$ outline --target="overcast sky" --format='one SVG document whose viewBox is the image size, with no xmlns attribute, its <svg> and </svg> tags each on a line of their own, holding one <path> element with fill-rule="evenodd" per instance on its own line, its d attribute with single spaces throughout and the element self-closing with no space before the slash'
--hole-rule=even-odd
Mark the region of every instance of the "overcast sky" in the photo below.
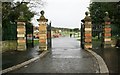
<svg viewBox="0 0 120 75">
<path fill-rule="evenodd" d="M 45 0 L 46 2 L 46 4 L 43 8 L 39 9 L 37 7 L 36 11 L 44 10 L 45 12 L 44 16 L 50 21 L 52 22 L 52 26 L 57 27 L 72 28 L 76 28 L 80 27 L 81 19 L 83 19 L 85 16 L 85 12 L 89 10 L 88 9 L 87 7 L 89 6 L 90 0 Z M 32 22 L 35 24 L 33 25 L 38 25 L 37 21 L 34 21 L 40 17 L 41 16 L 35 16 Z"/>
<path fill-rule="evenodd" d="M 85 12 L 89 10 L 88 9 L 87 7 L 89 7 L 90 1 L 91 0 L 42 0 L 46 2 L 45 6 L 41 8 L 35 8 L 34 11 L 41 12 L 39 11 L 44 10 L 45 12 L 44 16 L 49 20 L 48 22 L 52 21 L 50 22 L 52 22 L 52 26 L 57 27 L 72 28 L 77 28 L 79 27 L 80 29 L 81 19 L 83 19 L 85 16 Z M 35 20 L 37 19 L 41 16 L 35 15 L 33 19 L 32 18 L 32 22 L 36 27 L 38 24 L 39 23 Z M 32 0 L 34 1 L 36 0 Z"/>
</svg>

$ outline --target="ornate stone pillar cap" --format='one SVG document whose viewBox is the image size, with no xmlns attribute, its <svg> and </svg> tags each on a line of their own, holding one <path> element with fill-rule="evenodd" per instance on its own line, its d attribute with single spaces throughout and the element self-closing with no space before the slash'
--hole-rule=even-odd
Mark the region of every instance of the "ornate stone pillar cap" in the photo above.
<svg viewBox="0 0 120 75">
<path fill-rule="evenodd" d="M 43 9 L 40 13 L 41 15 L 39 19 L 37 19 L 37 21 L 41 21 L 46 22 L 49 20 L 44 17 L 44 13 Z"/>
<path fill-rule="evenodd" d="M 109 13 L 107 12 L 105 12 L 105 17 L 103 18 L 105 22 L 110 22 Z"/>
<path fill-rule="evenodd" d="M 91 20 L 92 22 L 91 17 L 88 16 L 89 12 L 85 12 L 86 18 L 85 16 L 84 21 L 86 21 L 91 22 Z"/>
<path fill-rule="evenodd" d="M 25 20 L 23 12 L 20 12 L 20 16 L 19 16 L 17 21 L 20 21 L 25 22 Z"/>
</svg>

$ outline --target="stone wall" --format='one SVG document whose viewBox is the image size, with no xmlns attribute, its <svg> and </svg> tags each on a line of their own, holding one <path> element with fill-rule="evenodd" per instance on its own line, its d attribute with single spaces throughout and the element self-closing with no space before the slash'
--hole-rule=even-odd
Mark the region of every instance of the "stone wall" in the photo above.
<svg viewBox="0 0 120 75">
<path fill-rule="evenodd" d="M 3 52 L 13 50 L 17 50 L 17 41 L 2 41 L 2 45 L 0 45 L 2 49 L 1 51 Z"/>
<path fill-rule="evenodd" d="M 112 38 L 111 45 L 113 47 L 117 46 L 116 45 L 117 40 L 114 38 Z"/>
</svg>

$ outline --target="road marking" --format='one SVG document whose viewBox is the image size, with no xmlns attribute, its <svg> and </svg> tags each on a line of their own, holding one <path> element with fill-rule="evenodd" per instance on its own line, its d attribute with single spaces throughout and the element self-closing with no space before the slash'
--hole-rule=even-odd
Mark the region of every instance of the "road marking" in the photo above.
<svg viewBox="0 0 120 75">
<path fill-rule="evenodd" d="M 64 56 L 60 55 L 62 56 L 51 56 L 54 58 L 81 58 L 83 57 L 77 56 Z"/>
</svg>

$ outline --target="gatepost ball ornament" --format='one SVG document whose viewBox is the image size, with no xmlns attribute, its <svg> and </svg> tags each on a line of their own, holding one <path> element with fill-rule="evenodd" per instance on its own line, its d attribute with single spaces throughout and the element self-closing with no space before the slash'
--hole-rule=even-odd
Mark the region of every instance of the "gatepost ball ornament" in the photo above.
<svg viewBox="0 0 120 75">
<path fill-rule="evenodd" d="M 89 15 L 89 12 L 87 11 L 85 12 L 86 18 L 85 16 L 84 21 L 92 22 L 91 21 L 91 17 L 87 16 Z"/>
<path fill-rule="evenodd" d="M 42 16 L 44 15 L 44 11 L 43 10 L 40 12 Z"/>
<path fill-rule="evenodd" d="M 89 12 L 87 11 L 86 10 L 85 15 L 88 16 Z"/>
<path fill-rule="evenodd" d="M 104 21 L 109 22 L 110 22 L 109 13 L 107 12 L 105 12 L 105 16 Z"/>
<path fill-rule="evenodd" d="M 107 12 L 105 12 L 105 15 L 108 16 L 110 14 Z"/>
<path fill-rule="evenodd" d="M 18 21 L 25 21 L 24 17 L 24 13 L 22 12 L 20 12 L 20 16 L 18 17 Z"/>
</svg>

